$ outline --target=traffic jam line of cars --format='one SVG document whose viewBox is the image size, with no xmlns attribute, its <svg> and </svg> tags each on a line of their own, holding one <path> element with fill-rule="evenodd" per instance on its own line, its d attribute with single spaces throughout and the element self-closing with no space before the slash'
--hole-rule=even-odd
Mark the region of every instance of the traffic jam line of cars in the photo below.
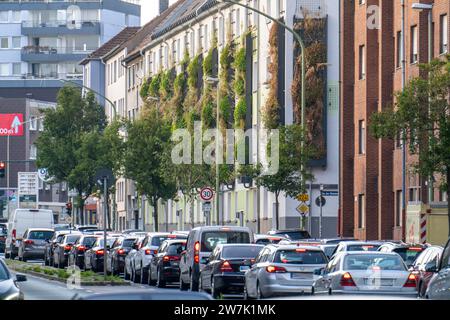
<svg viewBox="0 0 450 320">
<path fill-rule="evenodd" d="M 137 230 L 127 230 L 120 233 L 108 232 L 105 246 L 104 233 L 93 226 L 72 229 L 26 228 L 18 246 L 17 256 L 20 261 L 43 259 L 45 265 L 63 268 L 75 265 L 82 269 L 102 273 L 106 262 L 107 274 L 117 275 L 136 283 L 164 288 L 170 286 L 184 290 L 208 292 L 214 299 L 238 296 L 247 299 L 258 299 L 304 295 L 360 295 L 375 294 L 396 297 L 421 297 L 435 299 L 450 299 L 450 238 L 445 247 L 404 243 L 400 241 L 360 241 L 352 238 L 322 239 L 311 239 L 305 231 L 295 230 L 272 231 L 265 235 L 255 235 L 248 227 L 208 226 L 197 227 L 188 232 L 181 231 L 167 232 L 145 232 Z M 17 287 L 3 261 L 0 265 L 0 285 L 0 297 L 20 298 L 21 294 L 14 291 Z M 18 275 L 16 281 L 26 281 L 26 276 Z M 11 252 L 7 257 L 14 258 Z"/>
</svg>

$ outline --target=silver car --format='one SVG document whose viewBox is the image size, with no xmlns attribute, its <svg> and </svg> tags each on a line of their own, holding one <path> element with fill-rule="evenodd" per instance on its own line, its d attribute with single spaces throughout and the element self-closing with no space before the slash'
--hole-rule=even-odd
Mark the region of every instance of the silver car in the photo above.
<svg viewBox="0 0 450 320">
<path fill-rule="evenodd" d="M 245 274 L 244 298 L 256 298 L 260 299 L 278 295 L 311 293 L 314 280 L 313 274 L 316 269 L 325 267 L 328 262 L 328 260 L 321 248 L 310 246 L 284 245 L 277 245 L 269 244 L 260 253 L 257 258 L 254 265 Z"/>
<path fill-rule="evenodd" d="M 362 294 L 417 295 L 416 288 L 416 277 L 408 269 L 401 256 L 396 253 L 391 253 L 354 251 L 338 253 L 328 264 L 325 268 L 314 271 L 318 277 L 314 283 L 314 293 L 325 293 L 332 294 L 336 293 L 355 294 Z"/>
<path fill-rule="evenodd" d="M 45 247 L 48 241 L 53 237 L 54 231 L 53 229 L 31 228 L 27 229 L 23 236 L 23 240 L 21 242 L 18 250 L 18 254 L 19 260 L 26 261 L 29 259 L 33 259 L 37 260 L 40 259 L 44 259 L 45 251 Z"/>
</svg>

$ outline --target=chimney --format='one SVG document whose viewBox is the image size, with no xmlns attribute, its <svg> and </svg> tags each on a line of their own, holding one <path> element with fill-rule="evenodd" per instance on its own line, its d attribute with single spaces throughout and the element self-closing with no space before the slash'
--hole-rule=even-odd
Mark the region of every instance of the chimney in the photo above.
<svg viewBox="0 0 450 320">
<path fill-rule="evenodd" d="M 168 9 L 169 5 L 169 0 L 159 0 L 159 14 L 161 14 Z"/>
</svg>

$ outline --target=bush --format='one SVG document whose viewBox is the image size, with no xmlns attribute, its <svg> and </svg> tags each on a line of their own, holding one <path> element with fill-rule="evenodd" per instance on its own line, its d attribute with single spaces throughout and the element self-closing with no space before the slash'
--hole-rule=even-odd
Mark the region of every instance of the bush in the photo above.
<svg viewBox="0 0 450 320">
<path fill-rule="evenodd" d="M 247 48 L 243 47 L 237 51 L 236 54 L 235 58 L 235 62 L 234 62 L 236 70 L 241 72 L 244 73 L 246 72 L 246 49 Z"/>
<path fill-rule="evenodd" d="M 246 102 L 244 98 L 241 98 L 236 106 L 234 113 L 235 125 L 237 128 L 241 128 L 242 130 L 242 121 L 245 121 L 246 118 L 247 108 Z"/>
<path fill-rule="evenodd" d="M 32 270 L 37 273 L 41 273 L 42 270 L 40 266 L 34 266 Z"/>
</svg>

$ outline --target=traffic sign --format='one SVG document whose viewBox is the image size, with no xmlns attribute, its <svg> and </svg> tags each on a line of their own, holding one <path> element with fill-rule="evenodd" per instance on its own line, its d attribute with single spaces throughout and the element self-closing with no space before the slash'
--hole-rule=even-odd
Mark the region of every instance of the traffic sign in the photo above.
<svg viewBox="0 0 450 320">
<path fill-rule="evenodd" d="M 303 203 L 299 205 L 296 209 L 301 215 L 306 215 L 309 211 L 309 206 L 304 203 Z"/>
<path fill-rule="evenodd" d="M 73 223 L 72 222 L 72 217 L 70 216 L 66 216 L 65 218 L 65 222 L 69 224 Z"/>
<path fill-rule="evenodd" d="M 309 201 L 309 194 L 305 194 L 307 193 L 303 194 L 299 194 L 297 197 L 297 200 L 301 202 L 305 202 Z"/>
<path fill-rule="evenodd" d="M 320 196 L 316 198 L 315 202 L 318 207 L 323 206 L 321 207 L 325 206 L 326 202 L 326 199 L 322 196 L 321 198 Z"/>
<path fill-rule="evenodd" d="M 337 191 L 333 191 L 329 190 L 331 191 L 323 191 L 322 194 L 324 196 L 338 196 L 339 194 L 339 192 Z"/>
<path fill-rule="evenodd" d="M 211 207 L 212 209 L 211 202 L 204 202 L 202 206 L 203 212 L 211 212 Z"/>
<path fill-rule="evenodd" d="M 214 197 L 214 193 L 212 189 L 208 187 L 204 188 L 200 191 L 200 196 L 203 201 L 210 201 Z"/>
<path fill-rule="evenodd" d="M 24 134 L 23 123 L 23 114 L 17 113 L 13 114 L 0 114 L 0 136 L 23 136 Z"/>
</svg>

